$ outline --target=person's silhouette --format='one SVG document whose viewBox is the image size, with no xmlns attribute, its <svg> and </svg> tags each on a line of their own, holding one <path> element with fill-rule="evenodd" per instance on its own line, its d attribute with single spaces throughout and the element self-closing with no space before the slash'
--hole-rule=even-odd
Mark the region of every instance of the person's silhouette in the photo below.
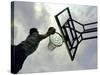
<svg viewBox="0 0 100 75">
<path fill-rule="evenodd" d="M 19 72 L 19 71 L 22 67 L 24 62 L 27 57 L 28 56 L 34 52 L 34 50 L 35 52 L 37 48 L 40 42 L 40 41 L 44 39 L 50 35 L 55 33 L 56 31 L 54 27 L 50 27 L 47 32 L 47 33 L 42 35 L 40 34 L 39 33 L 37 29 L 35 28 L 30 29 L 30 33 L 28 37 L 27 37 L 25 41 L 22 41 L 19 45 L 15 46 L 11 45 L 11 73 L 14 73 L 15 74 Z"/>
</svg>

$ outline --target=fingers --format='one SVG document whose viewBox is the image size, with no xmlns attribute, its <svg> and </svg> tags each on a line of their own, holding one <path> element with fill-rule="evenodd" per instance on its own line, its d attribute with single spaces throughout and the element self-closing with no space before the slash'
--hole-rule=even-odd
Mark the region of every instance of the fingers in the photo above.
<svg viewBox="0 0 100 75">
<path fill-rule="evenodd" d="M 52 29 L 51 32 L 51 34 L 54 34 L 56 31 L 56 29 Z"/>
</svg>

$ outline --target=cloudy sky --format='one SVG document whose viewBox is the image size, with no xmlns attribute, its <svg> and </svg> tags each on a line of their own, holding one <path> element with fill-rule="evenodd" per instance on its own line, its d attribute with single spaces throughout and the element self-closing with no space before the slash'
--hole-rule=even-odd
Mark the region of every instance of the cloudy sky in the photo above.
<svg viewBox="0 0 100 75">
<path fill-rule="evenodd" d="M 57 4 L 51 3 L 53 4 L 47 3 L 40 3 L 22 2 L 15 2 L 14 13 L 14 44 L 17 45 L 27 37 L 29 33 L 29 29 L 35 27 L 38 29 L 40 34 L 42 34 L 46 33 L 46 32 L 50 26 L 52 26 L 56 28 L 57 32 L 60 32 L 56 22 L 54 16 L 55 15 L 65 8 L 68 7 L 69 7 L 73 18 L 74 19 L 84 24 L 92 22 L 97 21 L 97 7 L 95 6 L 89 6 L 75 5 L 61 4 Z M 83 41 L 79 44 L 75 59 L 74 61 L 71 61 L 65 45 L 64 43 L 61 47 L 57 48 L 53 51 L 48 50 L 48 47 L 47 47 L 49 40 L 47 37 L 46 39 L 41 41 L 37 50 L 26 59 L 23 65 L 23 67 L 19 73 L 26 73 L 39 72 L 60 71 L 75 70 L 92 69 L 98 68 L 97 67 L 97 39 L 95 39 Z"/>
</svg>

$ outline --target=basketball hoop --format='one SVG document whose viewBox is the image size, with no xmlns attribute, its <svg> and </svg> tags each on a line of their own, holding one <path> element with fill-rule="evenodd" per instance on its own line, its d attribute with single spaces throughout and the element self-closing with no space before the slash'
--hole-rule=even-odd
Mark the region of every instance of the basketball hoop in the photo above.
<svg viewBox="0 0 100 75">
<path fill-rule="evenodd" d="M 49 50 L 53 50 L 57 47 L 63 46 L 62 45 L 64 41 L 62 35 L 57 32 L 55 32 L 55 34 L 49 36 L 49 40 L 48 47 Z"/>
</svg>

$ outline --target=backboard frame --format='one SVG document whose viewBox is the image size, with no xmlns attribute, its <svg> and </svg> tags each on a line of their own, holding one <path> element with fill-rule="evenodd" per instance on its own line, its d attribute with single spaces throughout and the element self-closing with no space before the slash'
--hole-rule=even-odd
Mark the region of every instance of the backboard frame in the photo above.
<svg viewBox="0 0 100 75">
<path fill-rule="evenodd" d="M 90 29 L 86 30 L 85 27 L 86 26 L 94 24 L 97 24 L 97 20 L 96 22 L 89 23 L 87 24 L 83 24 L 73 19 L 72 20 L 72 16 L 70 12 L 69 7 L 68 7 L 64 9 L 56 15 L 55 14 L 55 18 L 61 33 L 64 38 L 65 44 L 67 48 L 69 55 L 72 61 L 74 60 L 77 50 L 79 44 L 82 40 L 93 39 L 98 37 L 96 36 L 84 38 L 82 35 L 85 33 L 89 33 L 98 31 L 97 30 L 97 27 Z M 63 25 L 62 26 L 59 20 L 58 16 L 64 12 L 65 11 L 69 12 L 68 13 L 68 17 L 69 17 Z M 82 26 L 84 31 L 82 32 L 80 32 L 75 29 L 74 22 Z M 71 34 L 72 40 L 74 41 L 71 41 L 67 30 L 66 28 L 69 28 L 69 30 Z M 73 45 L 76 40 L 77 43 L 75 47 L 73 47 Z M 74 53 L 72 54 L 71 52 L 74 48 Z M 77 33 L 81 35 L 79 36 L 77 36 Z M 78 39 L 81 38 L 80 40 Z M 72 27 L 70 26 L 72 25 Z M 71 22 L 71 25 L 70 24 Z M 66 25 L 67 24 L 69 25 Z M 73 31 L 75 32 L 72 32 Z"/>
</svg>

